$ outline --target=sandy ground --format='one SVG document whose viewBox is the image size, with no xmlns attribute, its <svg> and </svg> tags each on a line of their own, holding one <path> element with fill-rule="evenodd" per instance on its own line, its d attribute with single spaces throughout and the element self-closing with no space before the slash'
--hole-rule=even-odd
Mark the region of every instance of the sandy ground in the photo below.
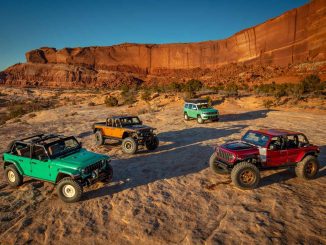
<svg viewBox="0 0 326 245">
<path fill-rule="evenodd" d="M 92 122 L 101 121 L 109 115 L 125 113 L 135 113 L 138 108 L 125 106 L 113 108 L 103 106 L 69 105 L 50 110 L 37 112 L 35 117 L 24 116 L 20 122 L 6 124 L 0 127 L 0 152 L 5 151 L 7 144 L 13 139 L 40 132 L 72 134 L 78 137 L 87 149 L 112 156 L 112 165 L 114 169 L 114 181 L 109 184 L 98 183 L 85 191 L 84 198 L 79 203 L 65 204 L 57 198 L 54 188 L 51 184 L 25 179 L 25 183 L 17 189 L 8 187 L 1 178 L 0 185 L 0 244 L 23 244 L 27 243 L 40 244 L 222 244 L 281 244 L 307 243 L 312 244 L 326 244 L 326 176 L 326 115 L 322 114 L 284 110 L 265 110 L 256 105 L 246 105 L 240 100 L 232 100 L 216 106 L 221 111 L 221 122 L 199 125 L 194 121 L 184 121 L 182 115 L 182 100 L 168 99 L 162 101 L 160 97 L 150 103 L 157 108 L 151 112 L 139 115 L 145 124 L 156 127 L 161 144 L 156 151 L 150 153 L 144 150 L 133 156 L 123 154 L 119 145 L 109 141 L 102 147 L 95 147 L 91 128 Z M 229 140 L 239 139 L 245 131 L 263 127 L 274 127 L 301 131 L 307 135 L 311 142 L 320 146 L 322 151 L 320 158 L 322 168 L 317 179 L 310 181 L 305 181 L 297 178 L 288 170 L 268 171 L 262 173 L 263 177 L 259 188 L 251 191 L 242 191 L 233 186 L 229 176 L 220 176 L 213 173 L 208 166 L 208 160 L 215 146 Z M 140 106 L 147 106 L 144 102 Z"/>
</svg>

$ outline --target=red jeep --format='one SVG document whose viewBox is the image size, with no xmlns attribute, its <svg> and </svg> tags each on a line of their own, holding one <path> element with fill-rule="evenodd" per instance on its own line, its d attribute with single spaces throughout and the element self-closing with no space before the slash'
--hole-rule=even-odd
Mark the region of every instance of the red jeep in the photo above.
<svg viewBox="0 0 326 245">
<path fill-rule="evenodd" d="M 242 137 L 241 141 L 229 142 L 217 147 L 215 151 L 210 158 L 209 163 L 214 172 L 221 174 L 226 174 L 231 173 L 232 182 L 238 187 L 242 189 L 253 189 L 259 184 L 260 178 L 260 170 L 282 168 L 294 167 L 297 176 L 307 180 L 312 179 L 317 175 L 319 168 L 319 163 L 317 158 L 320 151 L 319 147 L 314 145 L 310 144 L 306 136 L 302 133 L 285 130 L 275 129 L 265 129 L 263 130 L 250 130 Z"/>
</svg>

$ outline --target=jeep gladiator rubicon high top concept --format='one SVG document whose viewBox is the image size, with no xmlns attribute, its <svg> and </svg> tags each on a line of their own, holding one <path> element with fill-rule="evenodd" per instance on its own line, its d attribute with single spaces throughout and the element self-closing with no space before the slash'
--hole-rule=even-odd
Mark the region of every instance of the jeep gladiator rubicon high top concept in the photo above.
<svg viewBox="0 0 326 245">
<path fill-rule="evenodd" d="M 184 119 L 187 120 L 194 118 L 198 120 L 196 121 L 200 124 L 204 123 L 206 120 L 219 121 L 219 115 L 218 110 L 217 110 L 213 108 L 208 105 L 208 101 L 205 99 L 191 99 L 185 101 L 184 110 Z"/>
<path fill-rule="evenodd" d="M 107 156 L 88 151 L 82 147 L 80 143 L 73 136 L 67 137 L 59 135 L 49 134 L 47 135 L 41 134 L 14 141 L 8 146 L 8 151 L 3 154 L 4 166 L 4 175 L 9 185 L 16 187 L 22 184 L 24 176 L 53 183 L 56 184 L 57 194 L 64 202 L 76 202 L 81 198 L 84 186 L 90 185 L 98 181 L 111 181 L 113 172 L 110 162 L 110 158 Z"/>
<path fill-rule="evenodd" d="M 320 151 L 319 147 L 314 145 L 310 144 L 306 136 L 302 133 L 285 130 L 275 129 L 265 129 L 261 130 L 250 130 L 242 137 L 241 141 L 228 142 L 216 148 L 209 161 L 210 166 L 214 172 L 221 174 L 231 173 L 232 182 L 238 187 L 242 189 L 253 189 L 259 184 L 260 178 L 260 170 L 280 168 L 295 168 L 295 172 L 297 176 L 307 180 L 312 179 L 317 175 L 319 168 L 319 163 L 317 158 Z"/>
<path fill-rule="evenodd" d="M 117 140 L 122 141 L 122 149 L 125 153 L 132 154 L 136 153 L 139 145 L 145 145 L 147 149 L 151 151 L 156 149 L 159 144 L 159 140 L 154 131 L 155 129 L 151 127 L 143 125 L 139 118 L 135 116 L 116 116 L 107 118 L 105 122 L 95 123 L 93 126 L 93 131 L 95 135 L 96 144 L 100 145 L 104 144 L 105 139 L 113 139 Z"/>
</svg>

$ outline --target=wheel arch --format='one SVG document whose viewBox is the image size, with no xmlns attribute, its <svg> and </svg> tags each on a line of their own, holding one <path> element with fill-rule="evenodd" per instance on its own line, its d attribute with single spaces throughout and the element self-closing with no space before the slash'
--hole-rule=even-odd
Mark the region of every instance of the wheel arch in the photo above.
<svg viewBox="0 0 326 245">
<path fill-rule="evenodd" d="M 11 165 L 14 165 L 15 167 L 21 175 L 23 175 L 23 171 L 21 167 L 14 161 L 13 161 L 8 160 L 4 162 L 4 169 Z"/>
<path fill-rule="evenodd" d="M 57 183 L 64 178 L 69 177 L 73 179 L 76 179 L 81 176 L 77 174 L 75 175 L 71 173 L 64 170 L 60 170 L 57 175 L 56 180 L 55 178 L 55 183 Z"/>
<path fill-rule="evenodd" d="M 297 160 L 298 162 L 303 160 L 305 157 L 309 156 L 313 156 L 317 157 L 318 156 L 316 152 L 314 151 L 309 151 L 304 153 L 303 153 L 298 156 Z"/>
</svg>

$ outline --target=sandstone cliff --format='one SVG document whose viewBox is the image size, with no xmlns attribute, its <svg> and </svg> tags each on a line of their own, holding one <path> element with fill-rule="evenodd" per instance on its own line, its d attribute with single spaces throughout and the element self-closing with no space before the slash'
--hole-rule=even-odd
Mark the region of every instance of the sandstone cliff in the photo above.
<svg viewBox="0 0 326 245">
<path fill-rule="evenodd" d="M 198 70 L 217 70 L 222 66 L 235 63 L 260 65 L 265 66 L 286 66 L 310 61 L 314 62 L 326 60 L 326 5 L 324 0 L 316 0 L 299 8 L 288 11 L 280 16 L 253 27 L 243 30 L 227 39 L 223 40 L 196 43 L 164 44 L 160 45 L 154 44 L 125 44 L 103 47 L 67 48 L 59 50 L 47 47 L 34 50 L 26 53 L 27 63 L 9 68 L 0 77 L 3 83 L 19 83 L 23 81 L 52 86 L 83 84 L 91 84 L 96 86 L 104 84 L 110 86 L 118 77 L 126 82 L 130 82 L 134 80 L 148 80 L 148 76 L 167 76 L 180 72 Z"/>
</svg>

